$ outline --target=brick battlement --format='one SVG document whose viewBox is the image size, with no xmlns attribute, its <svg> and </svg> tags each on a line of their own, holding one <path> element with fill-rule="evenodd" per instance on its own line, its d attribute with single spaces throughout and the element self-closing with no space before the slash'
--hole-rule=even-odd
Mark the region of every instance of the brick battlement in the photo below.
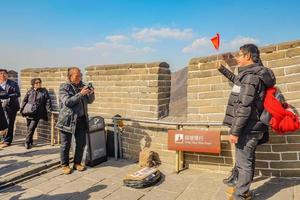
<svg viewBox="0 0 300 200">
<path fill-rule="evenodd" d="M 137 63 L 106 65 L 95 65 L 87 67 L 85 72 L 85 82 L 92 82 L 95 88 L 96 100 L 89 108 L 90 115 L 99 115 L 105 117 L 108 123 L 116 113 L 128 118 L 159 120 L 168 115 L 170 98 L 171 76 L 168 63 L 162 62 L 155 62 L 153 63 Z M 187 90 L 187 120 L 200 122 L 222 121 L 230 92 L 232 87 L 231 83 L 217 71 L 217 64 L 223 55 L 213 55 L 206 57 L 194 58 L 190 60 L 188 67 Z M 265 66 L 272 68 L 277 78 L 277 85 L 282 91 L 287 100 L 291 104 L 299 111 L 300 107 L 300 40 L 261 47 L 261 57 Z M 269 176 L 300 176 L 300 131 L 282 136 L 278 136 L 271 132 L 270 143 L 257 147 L 257 172 Z M 143 144 L 158 152 L 163 163 L 174 165 L 175 153 L 167 149 L 167 130 L 177 128 L 173 126 L 126 122 L 122 138 L 123 151 L 126 158 L 137 159 Z M 222 139 L 221 143 L 222 149 L 220 154 L 205 154 L 190 152 L 185 152 L 185 164 L 189 167 L 225 171 L 229 170 L 234 163 L 234 146 L 230 144 L 227 138 L 228 128 L 224 127 L 184 127 L 185 129 L 222 130 Z M 66 81 L 67 67 L 52 68 L 26 69 L 21 71 L 20 81 L 22 98 L 30 87 L 30 80 L 37 77 L 41 78 L 44 86 L 49 90 L 55 108 L 58 108 L 58 89 L 60 84 Z M 38 136 L 48 140 L 50 136 L 50 122 L 40 122 L 37 130 Z M 25 119 L 18 115 L 16 125 L 16 133 L 24 135 L 26 130 Z M 236 67 L 232 65 L 231 70 L 236 72 Z M 235 55 L 236 51 L 228 54 Z M 108 125 L 107 129 L 112 129 Z"/>
</svg>

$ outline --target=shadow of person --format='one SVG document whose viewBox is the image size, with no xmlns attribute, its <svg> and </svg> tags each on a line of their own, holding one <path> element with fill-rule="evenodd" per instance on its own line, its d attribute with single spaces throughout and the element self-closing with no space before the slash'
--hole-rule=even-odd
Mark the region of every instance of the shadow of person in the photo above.
<svg viewBox="0 0 300 200">
<path fill-rule="evenodd" d="M 268 199 L 272 197 L 277 193 L 284 189 L 286 189 L 290 188 L 292 193 L 293 193 L 293 189 L 292 187 L 300 184 L 300 179 L 296 179 L 278 178 L 271 178 L 270 180 L 266 181 L 263 185 L 259 186 L 253 190 L 255 197 L 254 199 L 257 200 L 264 200 Z"/>
<path fill-rule="evenodd" d="M 139 149 L 138 147 L 136 154 L 137 152 L 137 158 L 139 157 L 139 153 L 144 149 L 146 148 L 150 148 L 152 140 L 150 136 L 145 130 L 155 130 L 155 128 L 149 127 L 145 127 L 141 126 L 138 122 L 133 122 L 131 126 L 137 134 L 135 135 L 136 139 L 137 143 L 138 141 Z"/>
<path fill-rule="evenodd" d="M 18 199 L 27 200 L 42 200 L 40 199 L 47 200 L 63 200 L 67 199 L 72 200 L 80 200 L 87 199 L 91 198 L 91 194 L 97 192 L 106 188 L 108 186 L 106 185 L 95 185 L 82 192 L 74 192 L 51 195 L 49 194 L 44 194 L 33 197 L 27 198 L 22 198 L 23 194 L 25 197 L 26 193 L 25 191 L 17 195 L 10 198 L 10 200 L 20 200 Z"/>
<path fill-rule="evenodd" d="M 34 156 L 50 155 L 57 154 L 59 153 L 58 149 L 43 149 L 41 150 L 33 150 L 23 153 L 16 153 L 6 154 L 2 156 L 0 156 L 1 162 L 0 160 L 0 165 L 2 165 L 0 168 L 0 186 L 1 184 L 1 178 L 5 177 L 8 174 L 12 172 L 15 172 L 21 169 L 24 169 L 35 164 L 37 164 L 28 159 Z M 8 158 L 12 157 L 17 159 L 15 159 L 7 160 L 3 159 L 4 157 Z M 51 160 L 50 158 L 46 160 L 43 160 L 44 163 L 50 162 Z M 25 160 L 22 158 L 26 158 Z"/>
</svg>

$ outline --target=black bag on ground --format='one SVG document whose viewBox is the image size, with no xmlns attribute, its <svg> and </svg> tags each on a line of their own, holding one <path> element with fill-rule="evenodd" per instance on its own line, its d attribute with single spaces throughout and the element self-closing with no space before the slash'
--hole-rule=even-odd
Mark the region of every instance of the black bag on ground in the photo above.
<svg viewBox="0 0 300 200">
<path fill-rule="evenodd" d="M 123 182 L 125 186 L 135 188 L 143 188 L 151 186 L 157 183 L 161 178 L 161 172 L 155 167 L 145 167 L 131 174 L 125 176 Z"/>
</svg>

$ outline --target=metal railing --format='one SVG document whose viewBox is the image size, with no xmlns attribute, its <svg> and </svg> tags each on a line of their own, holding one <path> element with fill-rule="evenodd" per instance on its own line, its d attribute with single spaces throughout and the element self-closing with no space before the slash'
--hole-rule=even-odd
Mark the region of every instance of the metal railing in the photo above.
<svg viewBox="0 0 300 200">
<path fill-rule="evenodd" d="M 60 113 L 57 111 L 52 111 L 51 114 L 51 146 L 54 146 L 55 142 L 56 144 L 55 139 L 55 126 L 54 119 L 54 115 L 58 115 Z M 59 145 L 60 141 L 60 136 L 58 133 L 57 138 L 57 142 Z"/>
<path fill-rule="evenodd" d="M 223 125 L 222 122 L 188 122 L 175 122 L 169 121 L 171 122 L 165 121 L 148 120 L 140 119 L 142 120 L 138 119 L 125 118 L 119 117 L 114 117 L 111 119 L 116 120 L 128 121 L 144 123 L 157 124 L 168 125 L 185 126 L 208 126 L 206 127 L 215 126 L 221 126 Z"/>
<path fill-rule="evenodd" d="M 114 152 L 115 160 L 119 159 L 118 158 L 118 151 L 120 154 L 120 158 L 122 158 L 122 149 L 121 142 L 120 131 L 119 127 L 120 121 L 128 121 L 140 123 L 158 124 L 163 125 L 175 125 L 177 128 L 177 130 L 182 130 L 184 126 L 204 126 L 208 128 L 211 126 L 220 126 L 224 125 L 220 122 L 176 122 L 160 121 L 148 120 L 138 119 L 134 119 L 118 117 L 113 117 L 112 120 L 113 120 L 114 128 Z M 176 150 L 176 159 L 175 157 L 176 162 L 175 171 L 178 172 L 184 169 L 185 169 L 184 164 L 184 162 L 183 151 Z"/>
<path fill-rule="evenodd" d="M 163 121 L 152 120 L 140 119 L 136 119 L 117 117 L 113 117 L 112 119 L 113 123 L 114 135 L 114 154 L 115 160 L 118 160 L 118 152 L 120 156 L 120 158 L 123 158 L 122 146 L 120 126 L 120 122 L 125 121 L 135 122 L 138 123 L 144 123 L 162 125 L 175 125 L 177 130 L 182 130 L 184 126 L 204 126 L 208 128 L 212 126 L 220 126 L 224 125 L 220 122 L 214 121 L 216 122 L 185 122 Z M 60 138 L 59 133 L 57 137 L 57 142 L 55 140 L 55 126 L 54 121 L 55 115 L 59 115 L 59 112 L 55 111 L 51 113 L 51 144 L 52 146 L 56 143 L 60 144 Z M 176 151 L 176 172 L 178 172 L 185 168 L 184 167 L 183 152 L 181 151 Z"/>
</svg>

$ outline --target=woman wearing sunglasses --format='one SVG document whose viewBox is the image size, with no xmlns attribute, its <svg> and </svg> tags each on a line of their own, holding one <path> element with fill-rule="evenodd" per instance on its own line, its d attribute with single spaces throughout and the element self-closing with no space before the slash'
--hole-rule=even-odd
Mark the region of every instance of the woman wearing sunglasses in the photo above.
<svg viewBox="0 0 300 200">
<path fill-rule="evenodd" d="M 33 135 L 40 119 L 42 119 L 46 121 L 48 120 L 48 112 L 52 112 L 52 106 L 50 97 L 48 92 L 46 88 L 42 88 L 42 82 L 40 78 L 35 78 L 31 80 L 31 82 L 32 87 L 30 89 L 26 94 L 22 102 L 20 112 L 22 116 L 26 117 L 27 125 L 27 131 L 25 143 L 25 147 L 26 149 L 30 149 L 32 147 L 33 143 Z"/>
</svg>

